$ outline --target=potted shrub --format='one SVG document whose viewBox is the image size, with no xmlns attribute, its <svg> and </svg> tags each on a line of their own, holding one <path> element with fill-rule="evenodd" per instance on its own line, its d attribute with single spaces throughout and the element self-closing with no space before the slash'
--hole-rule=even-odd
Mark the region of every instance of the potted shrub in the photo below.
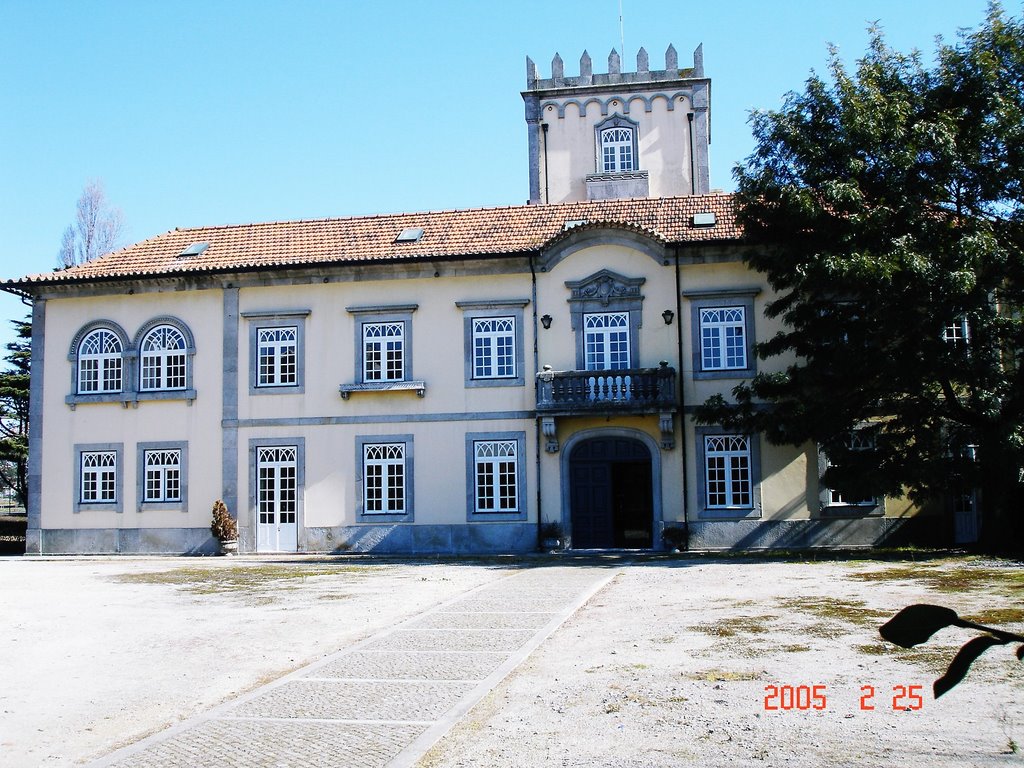
<svg viewBox="0 0 1024 768">
<path fill-rule="evenodd" d="M 687 545 L 687 534 L 686 529 L 680 526 L 671 525 L 665 527 L 662 532 L 662 538 L 667 548 L 673 552 L 679 552 L 685 549 Z"/>
<path fill-rule="evenodd" d="M 221 554 L 233 554 L 237 552 L 238 544 L 238 534 L 237 521 L 230 516 L 226 506 L 222 500 L 218 500 L 213 504 L 211 531 L 212 535 L 219 541 Z"/>
<path fill-rule="evenodd" d="M 563 530 L 561 524 L 557 522 L 546 522 L 541 525 L 540 531 L 541 543 L 542 549 L 549 550 L 561 549 L 563 545 Z"/>
</svg>

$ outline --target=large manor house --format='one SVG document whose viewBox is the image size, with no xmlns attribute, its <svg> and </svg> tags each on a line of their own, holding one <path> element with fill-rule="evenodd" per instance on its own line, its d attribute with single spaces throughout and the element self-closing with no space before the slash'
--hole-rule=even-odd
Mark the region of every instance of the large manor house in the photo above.
<svg viewBox="0 0 1024 768">
<path fill-rule="evenodd" d="M 556 55 L 546 79 L 528 59 L 525 99 L 529 204 L 505 207 L 174 229 L 82 265 L 8 281 L 0 287 L 33 300 L 28 553 L 203 553 L 217 550 L 210 531 L 211 507 L 220 498 L 237 519 L 242 552 L 503 553 L 533 551 L 546 536 L 568 549 L 661 549 L 685 536 L 691 549 L 877 545 L 925 522 L 949 538 L 971 536 L 972 509 L 919 512 L 906 499 L 846 498 L 818 482 L 825 458 L 814 445 L 777 448 L 760 436 L 693 424 L 691 409 L 715 393 L 726 393 L 764 366 L 752 348 L 779 328 L 762 310 L 772 294 L 763 276 L 747 268 L 732 196 L 709 191 L 710 87 L 700 47 L 685 67 L 670 46 L 661 69 L 652 69 L 643 48 L 628 72 L 614 50 L 602 75 L 585 53 L 573 75 Z"/>
</svg>

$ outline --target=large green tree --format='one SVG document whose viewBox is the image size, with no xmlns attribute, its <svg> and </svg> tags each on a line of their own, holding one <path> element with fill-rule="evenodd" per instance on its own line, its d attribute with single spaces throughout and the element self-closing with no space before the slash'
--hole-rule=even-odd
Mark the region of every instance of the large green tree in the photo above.
<svg viewBox="0 0 1024 768">
<path fill-rule="evenodd" d="M 25 321 L 12 321 L 18 338 L 6 346 L 8 353 L 3 359 L 9 364 L 0 374 L 0 490 L 12 494 L 22 508 L 27 507 L 27 467 L 28 449 L 31 322 Z"/>
<path fill-rule="evenodd" d="M 920 502 L 979 488 L 987 538 L 1020 548 L 1024 538 L 1024 367 L 1024 25 L 993 3 L 984 23 L 947 45 L 939 41 L 934 65 L 890 49 L 880 31 L 872 28 L 869 51 L 849 70 L 833 50 L 827 79 L 812 73 L 803 91 L 788 94 L 781 109 L 752 115 L 756 151 L 736 169 L 740 218 L 753 247 L 745 259 L 765 275 L 776 293 L 766 313 L 785 322 L 785 330 L 757 345 L 757 356 L 777 363 L 733 391 L 733 398 L 712 397 L 699 411 L 698 420 L 762 432 L 775 444 L 817 443 L 831 459 L 825 484 L 852 495 L 909 493 Z M 850 430 L 870 423 L 874 449 L 850 443 Z"/>
</svg>

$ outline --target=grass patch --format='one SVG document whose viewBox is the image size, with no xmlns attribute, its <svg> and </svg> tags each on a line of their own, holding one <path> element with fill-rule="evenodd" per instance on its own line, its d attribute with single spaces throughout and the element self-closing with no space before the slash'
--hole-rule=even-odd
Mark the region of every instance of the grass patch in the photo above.
<svg viewBox="0 0 1024 768">
<path fill-rule="evenodd" d="M 744 635 L 755 635 L 767 633 L 771 631 L 768 623 L 776 617 L 767 615 L 765 616 L 751 616 L 728 618 L 717 622 L 697 625 L 690 627 L 691 630 L 716 637 L 734 637 Z"/>
<path fill-rule="evenodd" d="M 1024 609 L 1016 608 L 990 608 L 963 616 L 963 618 L 979 623 L 989 625 L 994 625 L 999 629 L 999 625 L 1024 623 Z"/>
<path fill-rule="evenodd" d="M 165 585 L 175 586 L 193 594 L 218 594 L 259 591 L 272 587 L 276 590 L 284 588 L 294 588 L 307 579 L 326 576 L 365 576 L 369 570 L 364 566 L 350 565 L 269 565 L 235 566 L 205 568 L 191 567 L 152 572 L 123 574 L 114 578 L 122 583 Z"/>
<path fill-rule="evenodd" d="M 776 602 L 779 606 L 788 610 L 794 610 L 810 614 L 818 618 L 845 622 L 860 626 L 878 626 L 892 616 L 892 612 L 868 608 L 863 601 L 820 597 L 804 597 L 806 598 L 783 599 Z"/>
<path fill-rule="evenodd" d="M 705 682 L 727 682 L 752 681 L 761 679 L 761 673 L 750 671 L 726 670 L 718 668 L 690 673 L 684 673 L 690 680 Z"/>
<path fill-rule="evenodd" d="M 778 651 L 784 653 L 801 653 L 810 651 L 811 647 L 804 644 L 791 644 L 789 645 L 782 645 L 777 648 Z"/>
<path fill-rule="evenodd" d="M 903 662 L 915 665 L 933 674 L 937 677 L 943 675 L 959 649 L 955 647 L 934 647 L 921 646 L 908 650 L 900 649 L 900 653 L 896 655 L 897 659 Z"/>
<path fill-rule="evenodd" d="M 802 633 L 815 637 L 826 639 L 834 639 L 849 634 L 849 629 L 846 625 L 838 623 L 816 622 L 800 629 Z"/>
<path fill-rule="evenodd" d="M 992 560 L 983 560 L 979 558 L 958 558 L 922 564 L 894 566 L 875 571 L 850 574 L 850 578 L 871 582 L 908 581 L 922 582 L 929 588 L 942 593 L 961 593 L 984 590 L 1018 598 L 1024 586 L 1024 570 L 1016 563 L 1007 561 L 1004 566 L 994 565 Z"/>
<path fill-rule="evenodd" d="M 855 650 L 864 655 L 873 656 L 889 656 L 894 654 L 894 647 L 879 642 L 854 646 Z"/>
</svg>

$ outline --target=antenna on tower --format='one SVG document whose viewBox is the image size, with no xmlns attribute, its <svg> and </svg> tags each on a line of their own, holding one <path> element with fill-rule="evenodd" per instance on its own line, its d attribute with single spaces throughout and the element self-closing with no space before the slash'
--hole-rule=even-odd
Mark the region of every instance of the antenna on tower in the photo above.
<svg viewBox="0 0 1024 768">
<path fill-rule="evenodd" d="M 619 0 L 619 15 L 620 37 L 620 50 L 622 57 L 626 56 L 624 41 L 624 31 L 623 8 L 623 0 Z"/>
</svg>

